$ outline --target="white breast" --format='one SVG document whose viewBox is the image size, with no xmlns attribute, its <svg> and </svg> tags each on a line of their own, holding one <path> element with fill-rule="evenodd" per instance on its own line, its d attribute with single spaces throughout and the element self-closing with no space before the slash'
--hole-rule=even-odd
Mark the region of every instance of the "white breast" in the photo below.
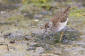
<svg viewBox="0 0 85 56">
<path fill-rule="evenodd" d="M 66 25 L 68 20 L 68 17 L 67 20 L 65 22 L 61 23 L 59 23 L 59 28 L 58 26 L 57 31 L 61 31 Z"/>
<path fill-rule="evenodd" d="M 54 30 L 56 32 L 60 31 L 66 26 L 68 19 L 67 17 L 67 20 L 65 22 L 61 23 L 59 23 L 58 27 L 54 29 L 51 30 Z M 49 28 L 52 28 L 53 26 L 53 24 L 50 20 L 49 24 Z"/>
</svg>

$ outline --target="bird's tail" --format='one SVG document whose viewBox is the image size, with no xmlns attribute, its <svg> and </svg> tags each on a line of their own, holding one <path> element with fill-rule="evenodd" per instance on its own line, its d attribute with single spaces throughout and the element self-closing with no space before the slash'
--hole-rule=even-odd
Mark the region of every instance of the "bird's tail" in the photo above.
<svg viewBox="0 0 85 56">
<path fill-rule="evenodd" d="M 72 6 L 68 6 L 63 13 L 65 13 L 69 12 L 69 11 L 71 7 Z"/>
</svg>

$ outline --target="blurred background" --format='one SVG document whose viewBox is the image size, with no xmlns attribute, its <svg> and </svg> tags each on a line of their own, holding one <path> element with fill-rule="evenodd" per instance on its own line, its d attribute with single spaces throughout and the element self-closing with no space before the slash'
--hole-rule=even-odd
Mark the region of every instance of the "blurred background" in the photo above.
<svg viewBox="0 0 85 56">
<path fill-rule="evenodd" d="M 69 15 L 70 19 L 69 20 L 69 25 L 71 22 L 72 26 L 78 27 L 77 28 L 81 26 L 83 26 L 81 25 L 85 23 L 84 22 L 85 18 L 84 20 L 85 14 L 85 7 L 84 9 L 85 5 L 85 1 L 83 0 L 0 0 L 0 22 L 1 20 L 0 24 L 2 25 L 4 24 L 8 24 L 19 25 L 16 27 L 21 26 L 19 27 L 23 27 L 27 28 L 26 27 L 28 28 L 32 26 L 35 27 L 39 24 L 43 24 L 46 20 L 47 21 L 53 17 L 57 10 L 65 8 L 68 6 L 71 6 L 72 7 Z M 74 25 L 77 24 L 79 25 Z"/>
<path fill-rule="evenodd" d="M 61 56 L 77 56 L 75 55 L 80 56 L 80 55 L 84 56 L 85 54 L 85 0 L 0 0 L 0 41 L 1 41 L 0 43 L 4 42 L 6 45 L 7 43 L 11 52 L 7 51 L 6 46 L 2 45 L 2 47 L 0 44 L 0 56 L 32 56 L 33 53 L 36 56 L 36 55 L 41 53 L 43 52 L 44 54 L 50 52 L 51 56 L 56 56 L 54 55 Z M 66 6 L 71 6 L 71 10 L 69 14 L 69 18 L 68 25 L 69 26 L 79 31 L 80 33 L 81 31 L 81 39 L 78 39 L 80 40 L 70 44 L 73 44 L 71 45 L 61 45 L 64 47 L 57 47 L 59 46 L 54 47 L 53 46 L 52 44 L 51 47 L 53 47 L 53 50 L 54 51 L 50 50 L 53 52 L 48 51 L 44 51 L 44 48 L 38 46 L 38 45 L 34 45 L 36 44 L 31 36 L 30 36 L 32 31 L 36 31 L 37 33 L 37 29 L 39 32 L 39 29 L 38 28 L 43 25 L 51 19 L 56 13 L 58 11 L 61 9 L 64 9 L 68 7 Z M 16 40 L 18 39 L 17 43 L 16 43 L 15 42 L 16 41 L 10 41 L 12 40 Z M 34 48 L 36 47 L 33 46 L 37 46 L 39 47 Z M 25 38 L 26 37 L 25 41 L 23 38 Z M 8 39 L 7 37 L 8 35 Z M 15 43 L 14 45 L 13 43 L 14 43 Z M 3 50 L 3 54 L 2 52 Z M 56 55 L 55 53 L 56 51 Z M 41 55 L 43 56 L 43 54 Z M 11 39 L 12 38 L 14 39 Z M 22 40 L 24 41 L 21 41 Z M 49 44 L 48 45 L 49 47 Z M 30 49 L 32 50 L 29 50 Z"/>
</svg>

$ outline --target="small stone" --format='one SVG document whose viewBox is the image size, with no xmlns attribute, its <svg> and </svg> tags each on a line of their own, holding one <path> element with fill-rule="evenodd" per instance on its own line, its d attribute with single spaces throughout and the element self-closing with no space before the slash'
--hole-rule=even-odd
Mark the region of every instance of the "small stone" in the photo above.
<svg viewBox="0 0 85 56">
<path fill-rule="evenodd" d="M 49 14 L 48 13 L 48 11 L 43 11 L 41 12 L 40 13 L 40 14 L 45 15 Z"/>
<path fill-rule="evenodd" d="M 1 11 L 0 13 L 3 14 L 7 13 L 5 12 L 7 11 Z"/>
<path fill-rule="evenodd" d="M 54 54 L 59 55 L 63 54 L 62 53 L 62 49 L 60 48 L 54 48 L 54 52 L 53 50 Z"/>
<path fill-rule="evenodd" d="M 7 52 L 8 50 L 7 45 L 3 44 L 4 45 L 0 45 L 0 53 L 3 53 Z M 3 51 L 4 52 L 2 52 L 2 51 Z"/>
<path fill-rule="evenodd" d="M 38 14 L 34 15 L 35 20 L 36 19 L 39 19 L 43 17 L 43 15 Z"/>
<path fill-rule="evenodd" d="M 37 22 L 40 20 L 36 19 L 33 21 Z"/>
<path fill-rule="evenodd" d="M 33 42 L 32 42 L 28 44 L 30 45 L 29 46 L 27 50 L 35 50 L 36 49 L 35 45 L 37 44 Z"/>
<path fill-rule="evenodd" d="M 32 38 L 32 36 L 26 35 L 24 36 L 26 41 L 27 40 L 28 40 Z"/>
<path fill-rule="evenodd" d="M 36 53 L 40 54 L 44 52 L 45 51 L 44 48 L 40 47 L 37 47 L 35 51 Z"/>
<path fill-rule="evenodd" d="M 3 42 L 4 42 L 4 38 L 2 37 L 0 37 L 0 43 Z"/>
<path fill-rule="evenodd" d="M 30 46 L 27 50 L 29 51 L 30 50 L 35 50 L 35 47 Z"/>
<path fill-rule="evenodd" d="M 15 42 L 15 40 L 10 41 L 11 44 L 14 44 Z"/>
</svg>

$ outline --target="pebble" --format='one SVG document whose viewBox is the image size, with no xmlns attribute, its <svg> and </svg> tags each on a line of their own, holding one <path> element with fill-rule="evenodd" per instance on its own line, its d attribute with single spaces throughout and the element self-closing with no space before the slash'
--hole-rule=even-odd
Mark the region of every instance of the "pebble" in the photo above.
<svg viewBox="0 0 85 56">
<path fill-rule="evenodd" d="M 36 19 L 33 21 L 37 22 L 40 20 Z"/>
<path fill-rule="evenodd" d="M 44 48 L 40 47 L 37 47 L 35 51 L 36 53 L 40 54 L 44 52 L 45 51 Z"/>
<path fill-rule="evenodd" d="M 34 15 L 35 20 L 36 19 L 39 19 L 43 17 L 43 15 L 39 14 L 38 14 Z"/>
</svg>

